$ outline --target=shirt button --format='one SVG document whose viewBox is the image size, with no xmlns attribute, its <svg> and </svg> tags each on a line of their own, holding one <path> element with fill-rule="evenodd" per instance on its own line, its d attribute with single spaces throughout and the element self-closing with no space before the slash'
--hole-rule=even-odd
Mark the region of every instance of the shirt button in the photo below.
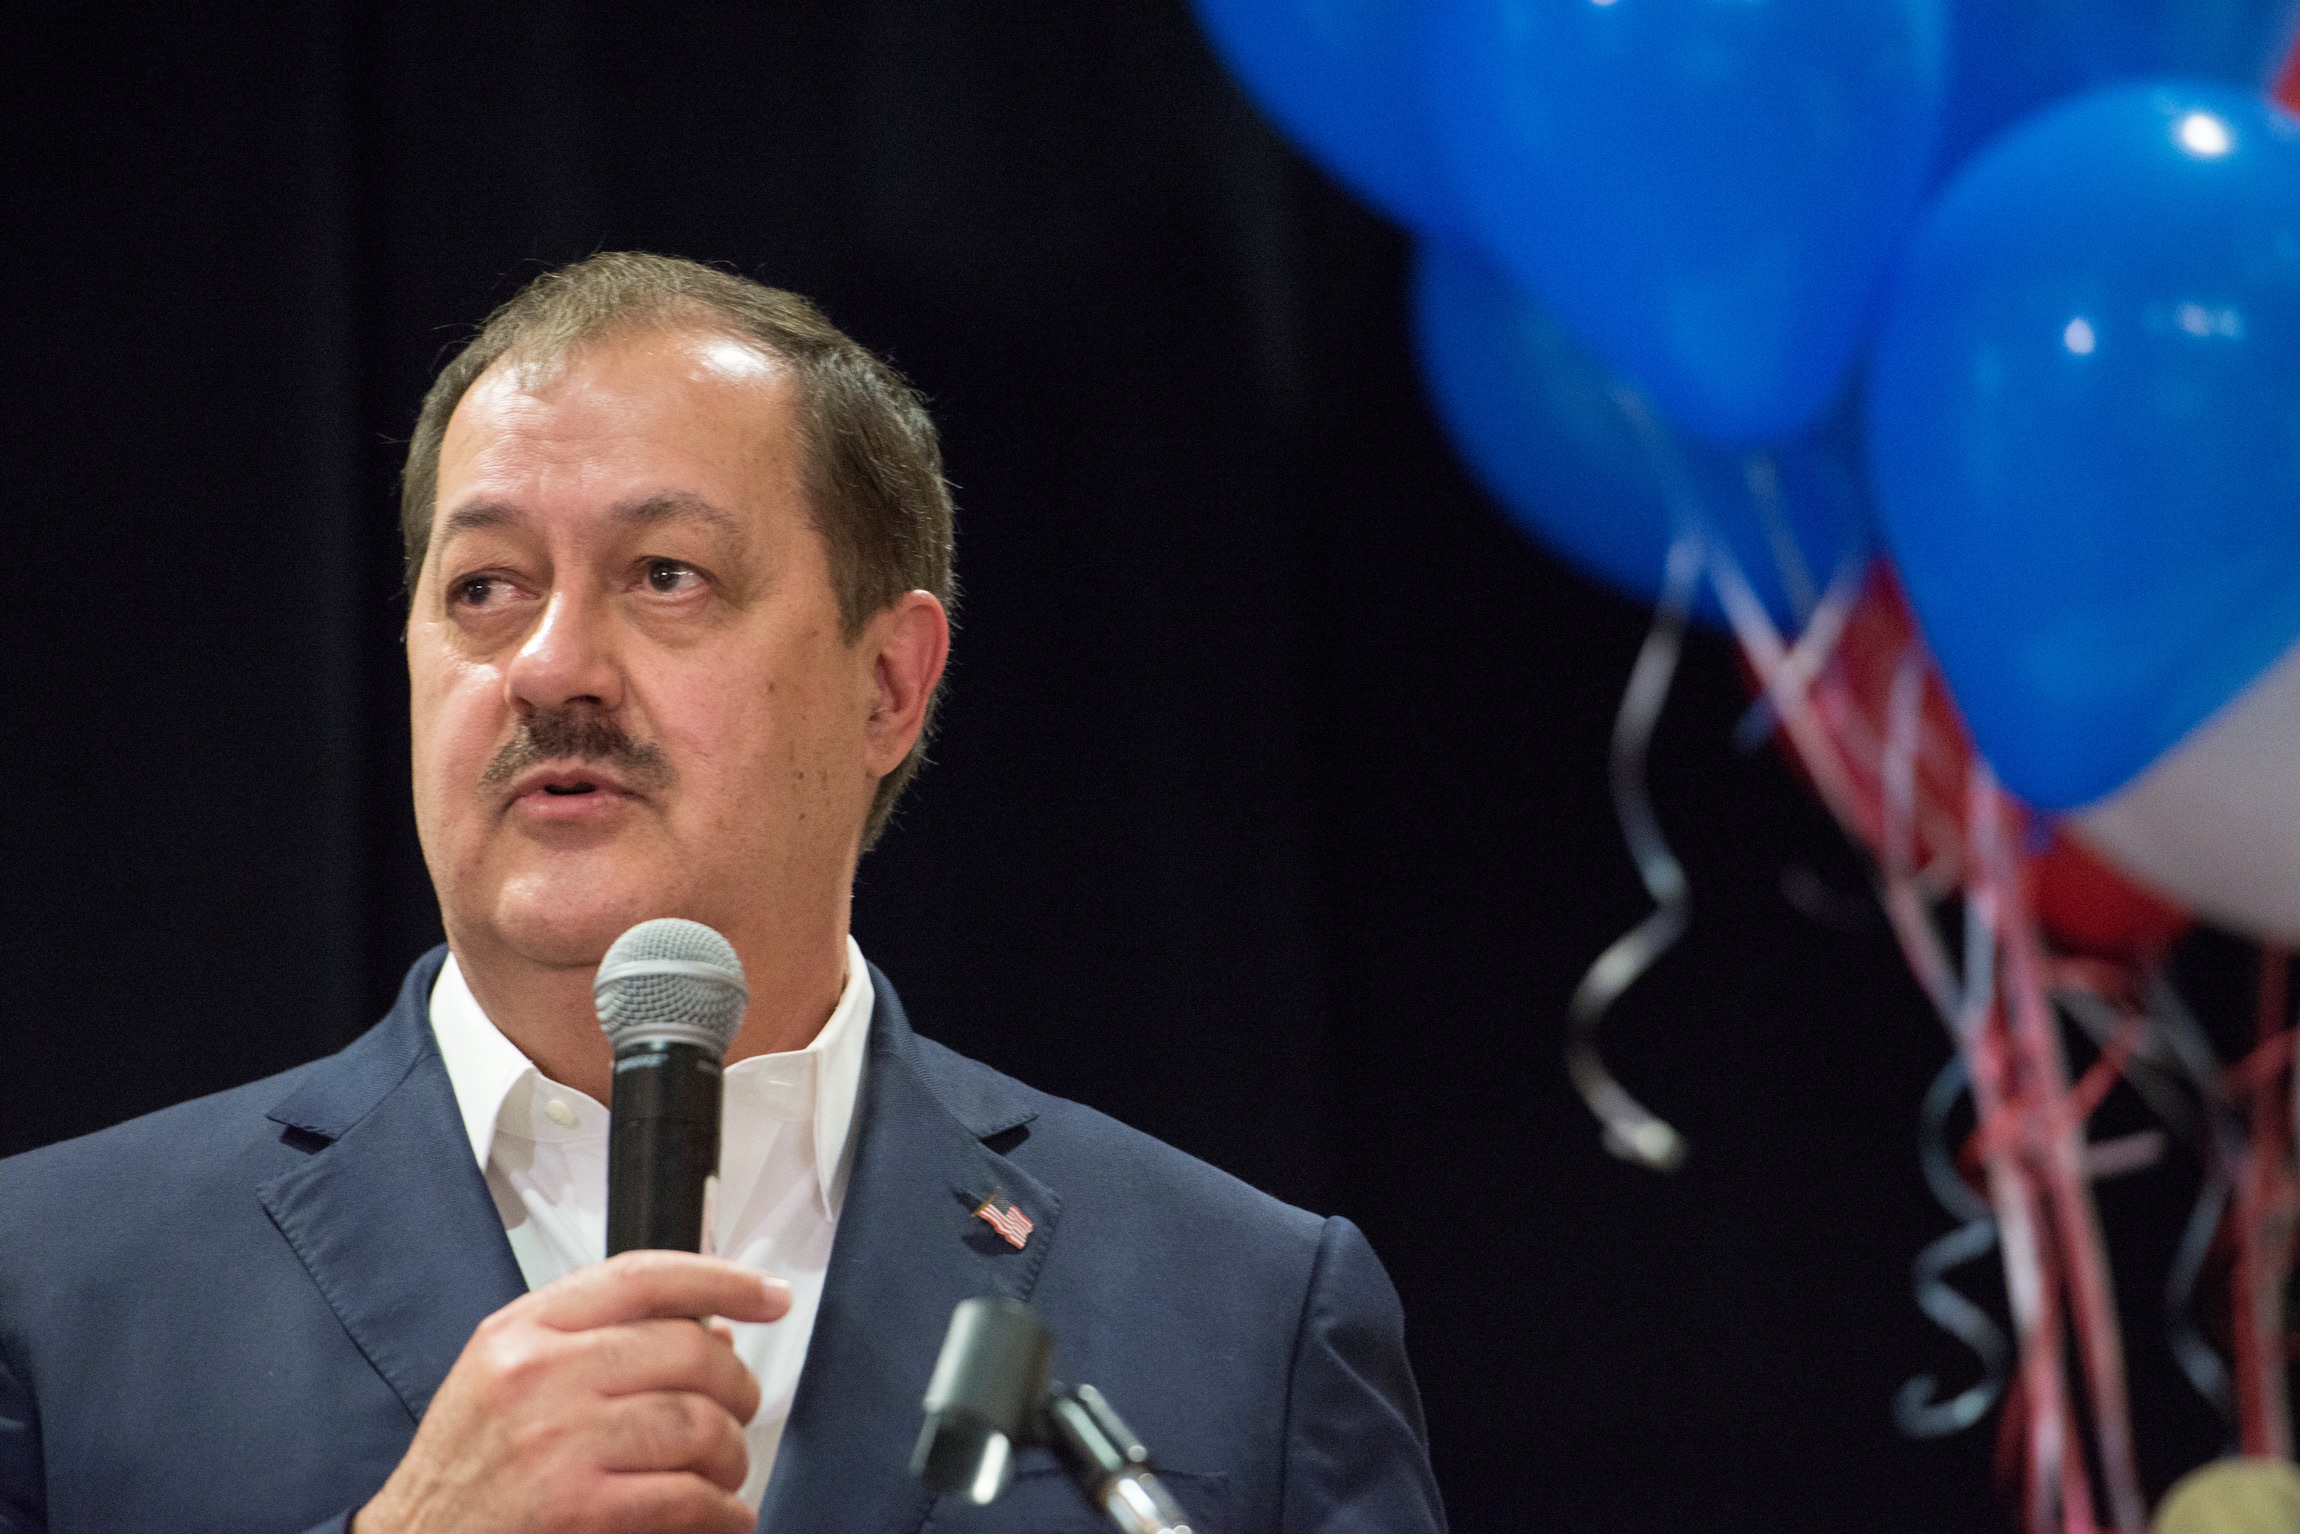
<svg viewBox="0 0 2300 1534">
<path fill-rule="evenodd" d="M 575 1110 L 565 1101 L 553 1097 L 546 1104 L 544 1110 L 546 1116 L 554 1123 L 564 1128 L 573 1128 L 578 1120 Z"/>
</svg>

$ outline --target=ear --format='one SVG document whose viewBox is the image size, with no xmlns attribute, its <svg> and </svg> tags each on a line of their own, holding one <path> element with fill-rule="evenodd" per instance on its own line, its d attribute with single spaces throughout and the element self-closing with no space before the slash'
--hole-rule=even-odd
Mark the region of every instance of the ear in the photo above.
<svg viewBox="0 0 2300 1534">
<path fill-rule="evenodd" d="M 925 590 L 912 590 L 869 620 L 860 644 L 869 659 L 871 696 L 866 729 L 866 770 L 876 779 L 894 771 L 908 755 L 925 725 L 927 707 L 946 664 L 950 643 L 950 625 L 940 600 Z"/>
</svg>

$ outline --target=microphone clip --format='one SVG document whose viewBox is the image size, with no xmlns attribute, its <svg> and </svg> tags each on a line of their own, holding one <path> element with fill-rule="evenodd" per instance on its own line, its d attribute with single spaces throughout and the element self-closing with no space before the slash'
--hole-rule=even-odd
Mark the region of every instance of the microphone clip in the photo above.
<svg viewBox="0 0 2300 1534">
<path fill-rule="evenodd" d="M 1084 1499 L 1126 1534 L 1192 1534 L 1188 1516 L 1158 1479 L 1148 1450 L 1103 1395 L 1091 1385 L 1067 1387 L 1049 1377 L 1054 1340 L 1029 1307 L 1010 1299 L 973 1299 L 957 1306 L 923 1404 L 926 1415 L 910 1469 L 937 1491 L 983 1506 L 995 1500 L 1010 1485 L 1019 1453 L 1030 1446 L 1050 1449 Z"/>
<path fill-rule="evenodd" d="M 1128 1534 L 1190 1534 L 1188 1517 L 1158 1480 L 1147 1449 L 1094 1386 L 1082 1384 L 1071 1390 L 1054 1383 L 1043 1412 L 1047 1443 L 1088 1502 L 1102 1510 L 1114 1526 Z"/>
</svg>

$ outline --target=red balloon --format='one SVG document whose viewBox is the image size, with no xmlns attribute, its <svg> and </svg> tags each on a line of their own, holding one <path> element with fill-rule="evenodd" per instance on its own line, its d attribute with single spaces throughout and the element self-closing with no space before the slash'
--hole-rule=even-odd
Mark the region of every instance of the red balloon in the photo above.
<svg viewBox="0 0 2300 1534">
<path fill-rule="evenodd" d="M 2052 828 L 2045 849 L 2027 859 L 2031 900 L 2041 925 L 2063 946 L 2086 955 L 2123 960 L 2149 959 L 2160 955 L 2192 925 L 2189 914 L 2129 880 L 2078 842 Z"/>
</svg>

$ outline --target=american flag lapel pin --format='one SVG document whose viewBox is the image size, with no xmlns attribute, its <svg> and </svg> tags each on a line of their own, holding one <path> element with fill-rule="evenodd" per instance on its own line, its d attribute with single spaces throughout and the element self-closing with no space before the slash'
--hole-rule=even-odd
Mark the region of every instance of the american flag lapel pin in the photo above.
<svg viewBox="0 0 2300 1534">
<path fill-rule="evenodd" d="M 1030 1219 L 1000 1193 L 993 1193 L 973 1210 L 974 1216 L 985 1221 L 1016 1250 L 1023 1249 L 1035 1225 Z"/>
</svg>

